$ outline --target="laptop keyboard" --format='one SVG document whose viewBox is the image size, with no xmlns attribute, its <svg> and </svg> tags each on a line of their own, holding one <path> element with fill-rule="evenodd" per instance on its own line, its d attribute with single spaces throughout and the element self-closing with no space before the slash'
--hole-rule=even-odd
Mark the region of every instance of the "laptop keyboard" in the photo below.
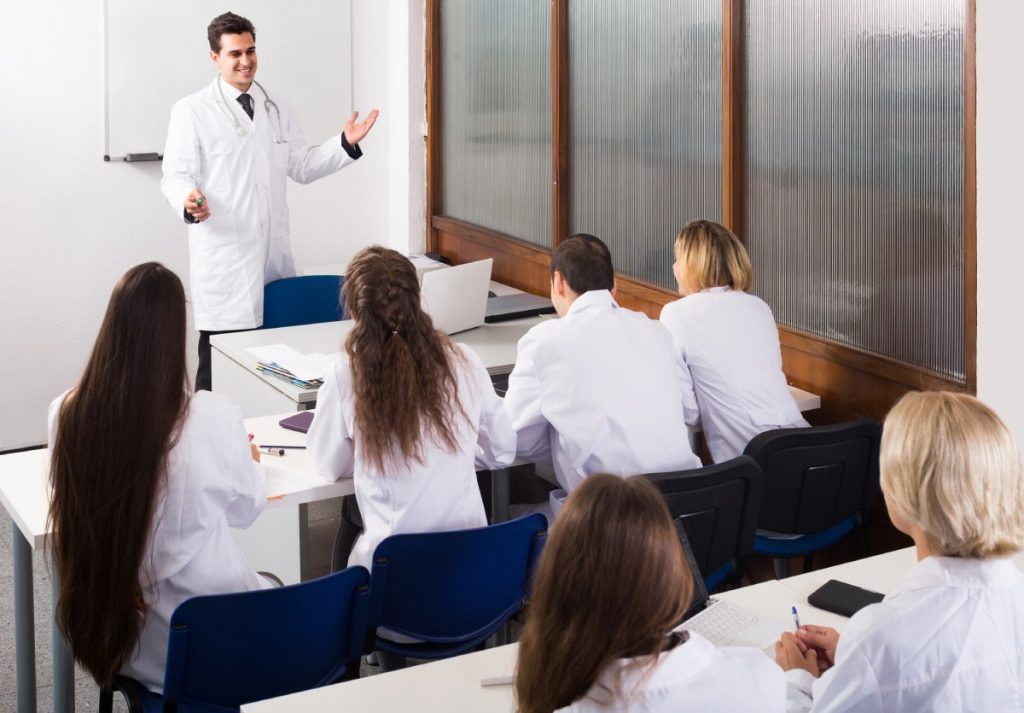
<svg viewBox="0 0 1024 713">
<path fill-rule="evenodd" d="M 685 627 L 702 635 L 706 639 L 717 646 L 726 646 L 738 639 L 746 631 L 764 622 L 764 618 L 753 612 L 725 601 L 719 600 L 713 600 L 711 604 L 700 613 L 685 622 Z"/>
</svg>

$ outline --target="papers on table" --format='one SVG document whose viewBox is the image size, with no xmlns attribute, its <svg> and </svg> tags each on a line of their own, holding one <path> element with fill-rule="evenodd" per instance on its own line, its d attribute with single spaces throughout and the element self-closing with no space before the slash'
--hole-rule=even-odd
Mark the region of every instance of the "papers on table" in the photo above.
<svg viewBox="0 0 1024 713">
<path fill-rule="evenodd" d="M 323 376 L 331 365 L 335 355 L 327 355 L 319 353 L 303 354 L 284 344 L 273 344 L 247 349 L 257 360 L 257 371 L 281 379 L 301 388 L 315 388 L 322 384 Z"/>
</svg>

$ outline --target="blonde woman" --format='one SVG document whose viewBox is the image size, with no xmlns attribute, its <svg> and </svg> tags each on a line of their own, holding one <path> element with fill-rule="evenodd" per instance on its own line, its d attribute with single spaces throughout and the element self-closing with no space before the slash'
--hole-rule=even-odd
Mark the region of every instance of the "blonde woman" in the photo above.
<svg viewBox="0 0 1024 713">
<path fill-rule="evenodd" d="M 914 539 L 918 562 L 884 601 L 857 612 L 842 636 L 828 627 L 804 626 L 794 635 L 786 633 L 776 645 L 776 659 L 787 672 L 790 710 L 861 712 L 973 711 L 983 713 L 1024 709 L 1024 575 L 1008 557 L 1024 547 L 1024 490 L 1019 456 L 1010 433 L 994 412 L 972 396 L 937 392 L 907 394 L 886 418 L 881 447 L 881 485 L 893 524 Z"/>
<path fill-rule="evenodd" d="M 515 685 L 518 713 L 608 713 L 627 710 L 633 713 L 671 713 L 691 711 L 782 713 L 785 703 L 785 679 L 776 665 L 757 648 L 718 648 L 698 634 L 676 629 L 690 602 L 693 585 L 689 567 L 662 496 L 647 479 L 594 474 L 577 487 L 561 509 L 542 556 L 519 647 Z"/>
<path fill-rule="evenodd" d="M 717 463 L 739 456 L 753 437 L 766 430 L 807 426 L 788 389 L 782 366 L 778 333 L 770 307 L 762 300 L 747 292 L 752 282 L 752 269 L 746 249 L 736 236 L 724 227 L 711 221 L 695 220 L 685 226 L 676 238 L 673 270 L 682 299 L 664 306 L 659 319 L 671 334 L 675 348 L 689 367 L 700 412 L 701 422 L 713 460 Z"/>
</svg>

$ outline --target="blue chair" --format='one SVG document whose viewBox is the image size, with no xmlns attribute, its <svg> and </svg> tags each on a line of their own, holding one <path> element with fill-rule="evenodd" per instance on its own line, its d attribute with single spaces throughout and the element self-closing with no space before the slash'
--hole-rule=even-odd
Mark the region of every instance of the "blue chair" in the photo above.
<svg viewBox="0 0 1024 713">
<path fill-rule="evenodd" d="M 789 575 L 789 558 L 801 556 L 805 557 L 805 569 L 811 569 L 813 554 L 835 543 L 855 529 L 859 535 L 862 556 L 866 556 L 866 524 L 879 498 L 879 451 L 881 427 L 873 418 L 860 418 L 849 422 L 826 426 L 766 431 L 752 439 L 744 453 L 757 461 L 763 471 L 765 484 L 754 547 L 756 553 L 774 558 L 777 577 Z"/>
<path fill-rule="evenodd" d="M 746 559 L 752 554 L 764 482 L 761 469 L 751 457 L 742 456 L 722 463 L 685 471 L 645 475 L 660 491 L 673 519 L 682 526 L 708 590 L 712 591 L 728 579 L 737 580 L 742 574 Z"/>
<path fill-rule="evenodd" d="M 249 592 L 193 597 L 177 607 L 171 618 L 163 697 L 151 692 L 133 680 L 119 676 L 114 686 L 125 694 L 132 713 L 187 713 L 237 711 L 242 704 L 279 696 L 336 682 L 345 677 L 357 676 L 366 633 L 370 607 L 369 574 L 365 568 L 357 566 L 314 580 L 286 587 Z M 112 690 L 101 690 L 100 713 L 111 713 Z"/>
<path fill-rule="evenodd" d="M 402 644 L 374 635 L 373 649 L 393 654 L 393 658 L 410 657 L 434 659 L 457 655 L 476 648 L 523 607 L 535 565 L 546 540 L 547 521 L 541 514 L 532 515 L 486 527 L 457 531 L 395 535 L 384 540 L 375 551 L 371 574 L 372 605 L 370 620 L 372 628 L 380 626 L 423 643 Z"/>
<path fill-rule="evenodd" d="M 286 278 L 268 283 L 264 289 L 264 315 L 262 329 L 292 326 L 340 320 L 344 318 L 345 308 L 341 291 L 344 280 L 344 276 L 324 275 L 311 275 Z"/>
</svg>

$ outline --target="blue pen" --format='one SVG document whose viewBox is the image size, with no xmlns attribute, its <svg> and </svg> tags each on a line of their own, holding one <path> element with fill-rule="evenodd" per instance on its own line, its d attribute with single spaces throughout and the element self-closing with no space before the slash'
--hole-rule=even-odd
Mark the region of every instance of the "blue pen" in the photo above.
<svg viewBox="0 0 1024 713">
<path fill-rule="evenodd" d="M 801 627 L 801 626 L 797 609 L 795 605 L 791 607 L 791 611 L 795 627 L 798 631 Z"/>
</svg>

